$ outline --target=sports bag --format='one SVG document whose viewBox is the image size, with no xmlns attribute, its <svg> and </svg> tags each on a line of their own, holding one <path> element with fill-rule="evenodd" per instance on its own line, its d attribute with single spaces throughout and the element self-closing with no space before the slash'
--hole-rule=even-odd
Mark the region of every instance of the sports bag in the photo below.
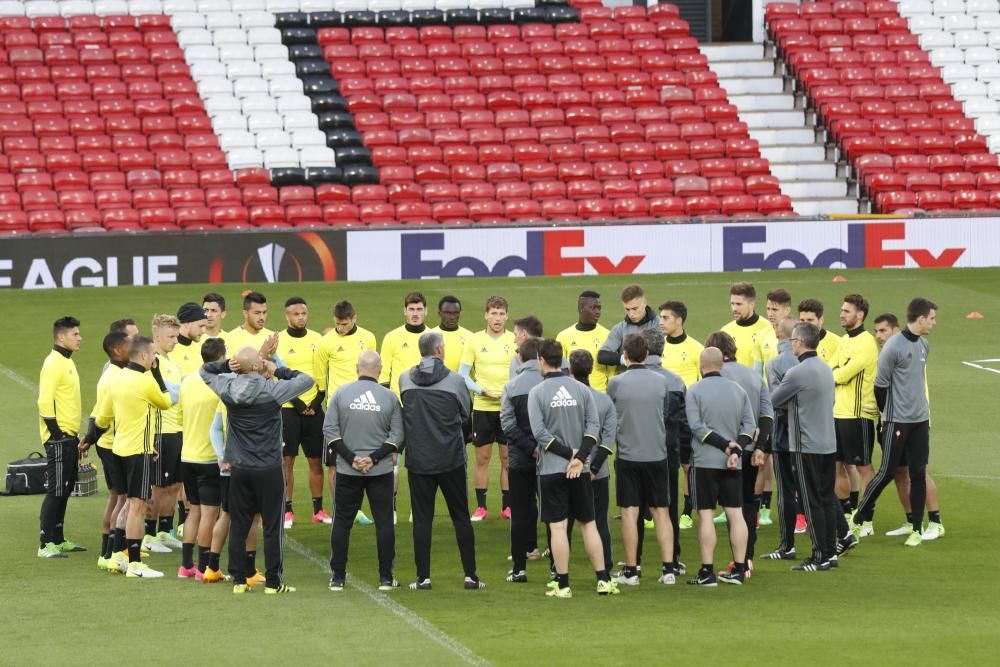
<svg viewBox="0 0 1000 667">
<path fill-rule="evenodd" d="M 33 451 L 26 458 L 8 462 L 7 467 L 5 489 L 5 495 L 16 495 L 41 494 L 46 492 L 45 481 L 45 475 L 47 459 L 44 453 Z"/>
</svg>

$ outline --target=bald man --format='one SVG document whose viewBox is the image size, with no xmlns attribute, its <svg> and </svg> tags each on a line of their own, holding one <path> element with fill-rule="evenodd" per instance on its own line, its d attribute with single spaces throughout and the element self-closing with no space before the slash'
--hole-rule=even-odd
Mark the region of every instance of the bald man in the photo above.
<svg viewBox="0 0 1000 667">
<path fill-rule="evenodd" d="M 337 388 L 326 414 L 323 431 L 327 449 L 327 463 L 337 467 L 337 480 L 334 491 L 335 516 L 331 533 L 331 591 L 338 592 L 344 589 L 350 534 L 356 516 L 366 493 L 373 513 L 379 565 L 379 590 L 390 591 L 400 586 L 392 571 L 395 554 L 395 540 L 393 522 L 393 455 L 399 451 L 403 441 L 402 409 L 396 395 L 377 381 L 383 368 L 381 358 L 374 350 L 364 350 L 359 357 L 357 365 L 358 380 Z"/>
<path fill-rule="evenodd" d="M 706 347 L 700 358 L 701 379 L 688 389 L 685 408 L 692 436 L 692 473 L 689 477 L 693 499 L 698 513 L 699 542 L 702 564 L 697 576 L 687 583 L 698 586 L 715 587 L 720 582 L 742 586 L 747 573 L 746 554 L 748 532 L 742 511 L 742 449 L 751 443 L 756 429 L 754 414 L 749 398 L 740 385 L 722 376 L 723 354 L 717 347 Z M 713 560 L 716 538 L 713 516 L 716 505 L 721 505 L 727 516 L 733 560 L 733 568 L 715 574 Z"/>
<path fill-rule="evenodd" d="M 261 514 L 264 533 L 266 573 L 265 594 L 291 593 L 296 590 L 283 582 L 282 547 L 282 516 L 284 508 L 284 482 L 282 468 L 282 429 L 281 406 L 309 390 L 315 384 L 309 375 L 277 366 L 252 347 L 242 347 L 233 359 L 206 363 L 200 370 L 201 378 L 220 398 L 227 410 L 228 418 L 224 458 L 231 466 L 229 505 L 231 527 L 229 560 L 235 595 L 248 592 L 247 578 L 249 567 L 245 545 L 255 514 Z M 262 349 L 275 349 L 277 334 L 268 338 Z"/>
</svg>

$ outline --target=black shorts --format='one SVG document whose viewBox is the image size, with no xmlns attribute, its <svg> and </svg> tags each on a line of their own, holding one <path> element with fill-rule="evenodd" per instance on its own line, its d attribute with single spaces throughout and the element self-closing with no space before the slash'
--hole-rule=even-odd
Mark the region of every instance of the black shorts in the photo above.
<svg viewBox="0 0 1000 667">
<path fill-rule="evenodd" d="M 218 462 L 206 462 L 202 463 L 182 462 L 181 467 L 184 489 L 188 502 L 192 505 L 219 506 L 221 501 L 220 476 Z"/>
<path fill-rule="evenodd" d="M 583 474 L 575 479 L 567 479 L 564 474 L 539 475 L 540 505 L 540 520 L 545 523 L 554 523 L 570 519 L 583 523 L 594 521 L 595 517 L 593 488 L 589 475 Z"/>
<path fill-rule="evenodd" d="M 45 473 L 46 494 L 57 497 L 69 497 L 74 490 L 77 479 L 79 453 L 78 448 L 79 440 L 74 436 L 69 436 L 59 440 L 46 442 L 44 446 L 47 458 Z"/>
<path fill-rule="evenodd" d="M 229 497 L 230 475 L 220 475 L 220 501 L 219 506 L 222 512 L 229 512 Z"/>
<path fill-rule="evenodd" d="M 97 453 L 101 463 L 106 484 L 107 489 L 116 493 L 124 493 L 125 487 L 124 480 L 118 479 L 118 467 L 116 463 L 116 456 L 110 448 L 96 447 Z"/>
<path fill-rule="evenodd" d="M 157 449 L 158 455 L 154 463 L 154 469 L 153 486 L 166 487 L 181 483 L 180 466 L 180 457 L 182 446 L 182 433 L 165 433 L 160 435 Z"/>
<path fill-rule="evenodd" d="M 742 471 L 692 467 L 693 475 L 689 475 L 689 484 L 692 497 L 698 510 L 714 510 L 718 505 L 727 508 L 742 508 Z"/>
<path fill-rule="evenodd" d="M 116 457 L 119 478 L 124 480 L 125 493 L 128 498 L 147 500 L 151 499 L 151 485 L 153 470 L 152 456 L 148 454 L 129 455 Z"/>
<path fill-rule="evenodd" d="M 502 445 L 506 445 L 506 438 L 501 427 L 499 411 L 480 411 L 474 410 L 472 414 L 472 444 L 477 447 L 490 445 L 495 442 Z"/>
<path fill-rule="evenodd" d="M 616 476 L 616 499 L 619 507 L 639 507 L 662 508 L 670 505 L 670 468 L 667 460 L 646 462 L 635 462 L 615 458 Z"/>
<path fill-rule="evenodd" d="M 322 458 L 323 453 L 323 435 L 322 430 L 325 417 L 324 412 L 320 411 L 313 415 L 301 415 L 293 408 L 282 408 L 282 428 L 283 440 L 282 453 L 283 457 L 297 457 L 300 445 L 305 456 L 312 459 Z"/>
<path fill-rule="evenodd" d="M 849 465 L 871 465 L 872 450 L 876 439 L 875 421 L 864 418 L 836 418 L 835 422 L 836 442 L 836 460 Z"/>
</svg>

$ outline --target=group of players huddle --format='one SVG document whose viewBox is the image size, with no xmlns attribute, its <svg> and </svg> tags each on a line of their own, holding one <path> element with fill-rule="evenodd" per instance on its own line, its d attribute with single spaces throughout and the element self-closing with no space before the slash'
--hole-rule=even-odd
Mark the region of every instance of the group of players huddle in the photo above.
<svg viewBox="0 0 1000 667">
<path fill-rule="evenodd" d="M 870 305 L 860 294 L 848 294 L 839 310 L 843 337 L 824 329 L 824 305 L 812 298 L 799 303 L 797 320 L 791 318 L 791 295 L 781 288 L 767 294 L 767 319 L 756 314 L 756 291 L 748 282 L 730 288 L 732 320 L 700 345 L 684 331 L 687 309 L 681 301 L 666 301 L 654 313 L 639 285 L 628 285 L 620 295 L 626 316 L 609 330 L 601 325 L 601 295 L 587 290 L 578 297 L 578 322 L 546 340 L 538 317 L 521 317 L 508 332 L 508 302 L 500 296 L 487 299 L 484 329 L 475 334 L 461 326 L 462 304 L 452 295 L 439 300 L 439 326 L 427 327 L 427 299 L 416 291 L 404 297 L 404 324 L 385 335 L 379 355 L 374 334 L 358 325 L 354 305 L 342 300 L 333 307 L 334 326 L 321 334 L 308 328 L 308 305 L 298 296 L 285 301 L 286 329 L 276 333 L 266 328 L 267 299 L 256 291 L 243 294 L 243 324 L 225 333 L 226 300 L 215 292 L 152 320 L 151 337 L 141 336 L 133 320 L 116 321 L 102 343 L 108 357 L 87 430 L 80 436 L 79 378 L 70 356 L 81 346 L 80 321 L 68 316 L 54 323 L 55 346 L 42 367 L 39 402 L 41 436 L 48 456 L 48 493 L 42 505 L 39 557 L 54 558 L 85 549 L 64 538 L 63 523 L 79 457 L 96 445 L 109 491 L 98 567 L 144 579 L 164 576 L 142 561 L 151 552 L 182 551 L 178 576 L 211 583 L 227 579 L 218 560 L 230 530 L 226 407 L 205 369 L 241 371 L 236 353 L 250 349 L 255 371 L 270 379 L 281 366 L 311 379 L 282 394 L 283 529 L 293 527 L 294 461 L 300 447 L 308 459 L 313 523 L 332 524 L 331 590 L 343 589 L 350 523 L 373 523 L 359 508 L 367 492 L 378 536 L 381 590 L 398 587 L 392 573 L 398 459 L 403 456 L 409 469 L 418 577 L 411 589 L 429 589 L 429 533 L 436 487 L 444 492 L 466 567 L 466 588 L 482 588 L 474 569 L 474 536 L 462 525 L 488 519 L 487 496 L 492 445 L 499 445 L 502 518 L 511 521 L 511 568 L 507 582 L 527 582 L 527 561 L 539 558 L 537 522 L 546 523 L 550 572 L 549 597 L 569 597 L 569 546 L 573 523 L 579 523 L 600 594 L 617 594 L 621 585 L 639 585 L 645 528 L 654 528 L 663 566 L 658 582 L 671 585 L 687 569 L 680 560 L 680 532 L 697 524 L 702 567 L 690 585 L 741 584 L 752 575 L 757 526 L 771 524 L 772 483 L 777 493 L 781 542 L 765 559 L 796 560 L 795 533 L 810 532 L 812 552 L 792 570 L 811 572 L 835 569 L 840 556 L 871 534 L 876 498 L 895 479 L 908 522 L 887 535 L 904 535 L 910 547 L 944 535 L 934 483 L 926 471 L 929 449 L 925 335 L 933 329 L 937 306 L 924 298 L 911 301 L 904 330 L 892 314 L 876 316 L 874 335 L 864 329 Z M 468 514 L 465 455 L 460 456 L 461 482 L 445 481 L 427 460 L 428 441 L 458 439 L 475 447 L 476 512 Z M 295 590 L 272 580 L 271 553 L 266 577 L 255 565 L 258 525 L 274 508 L 256 508 L 244 545 L 230 545 L 230 565 L 239 551 L 242 587 L 263 585 L 268 593 Z M 621 569 L 612 575 L 609 454 L 614 462 L 624 557 Z M 712 562 L 718 523 L 728 523 L 733 562 L 717 573 Z M 446 414 L 454 408 L 460 434 L 444 433 L 419 412 Z M 334 493 L 334 518 L 323 510 L 324 461 Z M 875 440 L 884 448 L 877 475 L 871 466 Z M 451 383 L 446 405 L 426 397 Z M 423 446 L 408 441 L 410 424 L 421 431 Z"/>
</svg>

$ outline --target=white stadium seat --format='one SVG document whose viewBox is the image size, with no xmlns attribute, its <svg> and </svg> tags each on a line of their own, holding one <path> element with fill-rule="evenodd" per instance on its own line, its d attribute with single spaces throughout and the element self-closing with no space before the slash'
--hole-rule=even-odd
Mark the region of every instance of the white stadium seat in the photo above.
<svg viewBox="0 0 1000 667">
<path fill-rule="evenodd" d="M 219 142 L 221 150 L 228 151 L 244 148 L 255 148 L 256 145 L 254 135 L 246 131 L 227 131 L 223 132 L 219 132 Z"/>
<path fill-rule="evenodd" d="M 988 63 L 977 67 L 977 79 L 987 83 L 1000 80 L 1000 64 Z"/>
<path fill-rule="evenodd" d="M 942 22 L 941 18 L 930 14 L 921 14 L 909 18 L 909 27 L 912 32 L 919 35 L 931 31 L 937 31 L 942 29 Z"/>
<path fill-rule="evenodd" d="M 933 10 L 936 15 L 955 14 L 964 14 L 966 9 L 965 0 L 934 0 Z"/>
<path fill-rule="evenodd" d="M 334 0 L 334 10 L 343 12 L 348 11 L 362 11 L 368 9 L 368 4 L 367 0 Z"/>
<path fill-rule="evenodd" d="M 898 4 L 898 10 L 900 14 L 907 17 L 922 14 L 933 14 L 933 5 L 932 0 L 901 0 Z"/>
<path fill-rule="evenodd" d="M 435 4 L 434 0 L 401 0 L 401 9 L 409 11 L 431 9 L 435 9 Z"/>
<path fill-rule="evenodd" d="M 288 146 L 283 147 L 275 147 L 263 151 L 264 159 L 264 167 L 269 168 L 300 167 L 300 161 L 299 151 Z"/>
<path fill-rule="evenodd" d="M 985 116 L 995 115 L 1000 111 L 1000 107 L 996 101 L 983 97 L 977 97 L 962 101 L 966 116 L 974 119 Z"/>
<path fill-rule="evenodd" d="M 278 113 L 283 114 L 294 111 L 311 111 L 311 99 L 303 94 L 299 95 L 291 94 L 293 95 L 284 95 L 278 98 L 277 103 Z"/>
<path fill-rule="evenodd" d="M 270 114 L 274 113 L 276 109 L 276 104 L 274 98 L 269 94 L 256 94 L 242 98 L 241 103 L 242 110 L 245 115 L 260 114 L 258 113 Z M 282 126 L 279 116 L 278 127 Z"/>
<path fill-rule="evenodd" d="M 275 60 L 280 61 L 288 61 L 288 50 L 286 46 L 280 45 L 268 44 L 254 47 L 254 59 L 262 64 L 266 62 Z"/>
<path fill-rule="evenodd" d="M 171 25 L 175 32 L 180 32 L 181 30 L 198 29 L 204 29 L 206 24 L 205 15 L 195 12 L 178 12 L 171 15 Z"/>
<path fill-rule="evenodd" d="M 94 13 L 101 16 L 116 15 L 124 15 L 128 14 L 128 3 L 124 0 L 95 0 L 94 5 Z"/>
<path fill-rule="evenodd" d="M 281 44 L 281 32 L 276 28 L 252 28 L 246 32 L 246 43 L 252 46 L 257 46 L 267 44 Z"/>
<path fill-rule="evenodd" d="M 261 77 L 261 69 L 258 63 L 251 61 L 238 61 L 226 65 L 228 78 L 233 79 L 248 77 Z"/>
<path fill-rule="evenodd" d="M 256 113 L 247 116 L 247 129 L 253 133 L 269 130 L 279 130 L 283 129 L 283 124 L 282 117 L 271 111 L 270 113 Z"/>
<path fill-rule="evenodd" d="M 284 116 L 284 130 L 291 132 L 301 130 L 317 130 L 317 120 L 315 116 L 312 112 L 292 112 Z"/>
<path fill-rule="evenodd" d="M 997 14 L 1000 10 L 1000 1 L 996 0 L 967 0 L 966 7 L 967 13 L 971 15 L 982 14 Z"/>
<path fill-rule="evenodd" d="M 326 134 L 318 129 L 302 129 L 291 133 L 291 147 L 300 149 L 310 147 L 326 147 Z"/>
<path fill-rule="evenodd" d="M 216 115 L 212 116 L 212 123 L 213 127 L 217 133 L 232 132 L 247 132 L 247 119 L 242 113 L 232 112 L 224 112 Z"/>
<path fill-rule="evenodd" d="M 1000 29 L 1000 13 L 995 14 L 983 14 L 976 17 L 976 29 L 984 32 L 988 32 Z"/>
<path fill-rule="evenodd" d="M 163 14 L 162 3 L 158 0 L 129 0 L 129 14 L 136 16 L 154 14 Z"/>
<path fill-rule="evenodd" d="M 203 29 L 187 29 L 176 32 L 179 47 L 186 49 L 190 46 L 199 45 L 209 45 L 213 44 L 211 31 Z"/>
<path fill-rule="evenodd" d="M 242 148 L 226 152 L 229 166 L 232 169 L 250 168 L 263 166 L 264 162 L 262 152 L 255 148 Z"/>
<path fill-rule="evenodd" d="M 300 158 L 301 166 L 307 168 L 312 167 L 335 166 L 335 150 L 324 146 L 322 147 L 310 147 L 301 149 L 300 154 Z"/>
<path fill-rule="evenodd" d="M 231 81 L 224 77 L 212 76 L 214 77 L 204 77 L 197 82 L 198 93 L 203 98 L 221 95 L 233 95 L 233 85 Z"/>
<path fill-rule="evenodd" d="M 206 77 L 221 77 L 226 78 L 227 74 L 226 70 L 226 66 L 217 60 L 205 60 L 192 63 L 190 66 L 191 76 L 196 82 Z"/>
<path fill-rule="evenodd" d="M 262 78 L 241 78 L 233 82 L 233 95 L 240 99 L 244 99 L 253 95 L 260 95 L 269 96 L 269 90 L 268 83 Z"/>
<path fill-rule="evenodd" d="M 269 80 L 269 94 L 273 96 L 278 96 L 290 94 L 299 94 L 303 93 L 303 85 L 302 80 L 295 77 L 282 76 L 273 78 Z M 312 122 L 315 124 L 315 117 Z"/>
<path fill-rule="evenodd" d="M 950 47 L 955 45 L 955 37 L 952 33 L 943 31 L 929 31 L 921 34 L 919 38 L 921 47 L 925 49 L 930 50 L 945 47 Z"/>
<path fill-rule="evenodd" d="M 231 95 L 215 95 L 204 100 L 206 112 L 210 115 L 214 115 L 223 112 L 238 112 L 242 111 L 240 101 Z"/>
<path fill-rule="evenodd" d="M 163 0 L 163 12 L 172 16 L 173 14 L 181 12 L 197 12 L 197 3 L 193 0 Z"/>
<path fill-rule="evenodd" d="M 198 11 L 205 13 L 216 12 L 228 12 L 233 11 L 229 0 L 197 0 Z"/>
<path fill-rule="evenodd" d="M 965 63 L 965 54 L 963 50 L 955 48 L 940 48 L 930 51 L 931 64 L 938 66 L 943 66 L 950 63 Z"/>
<path fill-rule="evenodd" d="M 294 64 L 287 60 L 269 60 L 261 62 L 261 72 L 265 79 L 272 79 L 281 76 L 295 76 L 295 68 Z"/>
<path fill-rule="evenodd" d="M 998 62 L 998 55 L 995 49 L 988 47 L 973 47 L 965 50 L 965 63 L 976 65 Z"/>
<path fill-rule="evenodd" d="M 60 7 L 58 3 L 50 0 L 32 0 L 24 3 L 24 14 L 30 18 L 34 18 L 44 16 L 60 15 Z"/>
<path fill-rule="evenodd" d="M 242 26 L 238 15 L 232 13 L 222 12 L 206 13 L 206 28 L 210 30 L 229 29 L 238 29 Z"/>
<path fill-rule="evenodd" d="M 368 0 L 368 10 L 379 12 L 384 11 L 395 11 L 401 9 L 401 0 Z"/>
<path fill-rule="evenodd" d="M 952 86 L 953 96 L 958 100 L 965 100 L 978 97 L 985 97 L 987 94 L 987 85 L 981 82 L 972 80 L 964 80 L 956 83 Z"/>
<path fill-rule="evenodd" d="M 531 7 L 535 6 L 534 0 L 503 0 L 502 5 L 505 8 L 520 8 Z"/>
<path fill-rule="evenodd" d="M 250 11 L 239 15 L 240 17 L 241 25 L 244 29 L 257 28 L 264 27 L 262 28 L 274 27 L 274 16 L 265 11 Z"/>
<path fill-rule="evenodd" d="M 951 32 L 955 32 L 963 30 L 976 30 L 976 24 L 975 18 L 966 14 L 950 14 L 942 17 L 942 29 Z"/>
<path fill-rule="evenodd" d="M 959 48 L 980 47 L 985 47 L 987 44 L 987 34 L 976 30 L 963 30 L 954 33 L 954 45 Z"/>
<path fill-rule="evenodd" d="M 219 46 L 219 60 L 226 64 L 241 61 L 254 61 L 254 49 L 248 45 L 232 43 Z"/>
<path fill-rule="evenodd" d="M 950 64 L 942 68 L 941 75 L 942 79 L 947 83 L 952 83 L 965 80 L 975 80 L 977 77 L 977 67 L 970 65 L 964 64 Z"/>
<path fill-rule="evenodd" d="M 270 148 L 283 147 L 287 147 L 291 145 L 291 136 L 286 132 L 279 129 L 263 130 L 256 133 L 255 138 L 256 144 L 259 149 L 265 150 Z"/>
<path fill-rule="evenodd" d="M 975 121 L 977 131 L 982 134 L 988 134 L 996 136 L 1000 134 L 1000 116 L 994 116 L 990 117 L 984 117 L 980 118 Z"/>
<path fill-rule="evenodd" d="M 266 10 L 272 12 L 291 12 L 297 10 L 297 2 L 294 0 L 266 0 Z"/>
<path fill-rule="evenodd" d="M 60 14 L 67 17 L 71 16 L 90 15 L 94 14 L 95 10 L 93 4 L 90 0 L 71 0 L 60 4 Z"/>
<path fill-rule="evenodd" d="M 232 0 L 232 11 L 239 13 L 253 11 L 267 11 L 267 5 L 266 0 Z"/>
<path fill-rule="evenodd" d="M 186 58 L 189 64 L 205 62 L 219 62 L 219 51 L 218 47 L 207 45 L 197 45 L 186 48 L 185 52 Z"/>
<path fill-rule="evenodd" d="M 239 28 L 233 28 L 229 29 L 219 29 L 212 32 L 213 38 L 214 45 L 231 44 L 247 44 L 247 32 Z"/>
<path fill-rule="evenodd" d="M 991 99 L 996 100 L 1000 99 L 1000 81 L 993 81 L 988 84 L 987 89 L 987 96 Z M 1000 118 L 997 119 L 1000 121 Z"/>
</svg>

